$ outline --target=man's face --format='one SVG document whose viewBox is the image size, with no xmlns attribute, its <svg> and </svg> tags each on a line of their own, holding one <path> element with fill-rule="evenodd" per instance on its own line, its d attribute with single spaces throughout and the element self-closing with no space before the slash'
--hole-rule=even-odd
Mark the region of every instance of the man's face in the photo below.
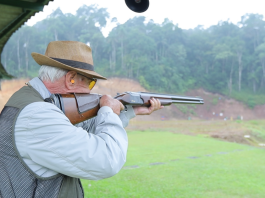
<svg viewBox="0 0 265 198">
<path fill-rule="evenodd" d="M 77 74 L 75 82 L 76 84 L 75 93 L 90 93 L 91 90 L 90 90 L 89 86 L 92 81 L 93 80 L 79 74 Z"/>
</svg>

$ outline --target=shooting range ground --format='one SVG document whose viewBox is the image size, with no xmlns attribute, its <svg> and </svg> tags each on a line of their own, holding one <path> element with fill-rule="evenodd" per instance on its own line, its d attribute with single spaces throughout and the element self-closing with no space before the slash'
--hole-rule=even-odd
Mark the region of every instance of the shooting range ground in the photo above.
<svg viewBox="0 0 265 198">
<path fill-rule="evenodd" d="M 227 142 L 222 139 L 213 138 L 202 131 L 202 127 L 197 125 L 198 131 L 193 124 L 186 125 L 186 130 L 191 129 L 190 134 L 185 134 L 148 129 L 128 132 L 129 144 L 127 162 L 121 171 L 113 177 L 99 181 L 94 181 L 82 180 L 85 192 L 85 197 L 169 197 L 188 198 L 192 197 L 201 198 L 210 197 L 219 198 L 238 198 L 244 197 L 257 198 L 264 197 L 265 191 L 265 182 L 264 178 L 265 168 L 265 150 L 261 147 L 255 147 L 251 145 Z M 254 134 L 258 133 L 262 136 L 265 135 L 264 121 L 252 121 L 241 123 L 233 122 L 231 128 L 236 127 L 246 132 Z M 223 128 L 221 122 L 215 127 L 210 124 L 210 130 L 217 129 L 218 127 Z M 184 129 L 183 121 L 178 125 Z M 249 128 L 254 128 L 254 131 L 250 131 Z M 138 123 L 131 123 L 135 124 L 142 125 Z"/>
</svg>

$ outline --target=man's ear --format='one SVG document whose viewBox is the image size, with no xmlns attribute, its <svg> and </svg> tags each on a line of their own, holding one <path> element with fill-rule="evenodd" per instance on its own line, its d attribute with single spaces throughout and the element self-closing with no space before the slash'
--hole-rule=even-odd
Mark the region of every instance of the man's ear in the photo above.
<svg viewBox="0 0 265 198">
<path fill-rule="evenodd" d="M 67 89 L 70 90 L 75 88 L 77 83 L 77 72 L 75 71 L 71 71 L 67 72 L 65 80 L 65 84 Z"/>
</svg>

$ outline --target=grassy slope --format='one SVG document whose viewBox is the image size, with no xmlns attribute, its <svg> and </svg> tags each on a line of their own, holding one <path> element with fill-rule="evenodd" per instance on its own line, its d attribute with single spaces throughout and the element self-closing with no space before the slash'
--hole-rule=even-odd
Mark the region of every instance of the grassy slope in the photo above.
<svg viewBox="0 0 265 198">
<path fill-rule="evenodd" d="M 86 197 L 263 197 L 265 190 L 264 186 L 265 182 L 264 178 L 265 166 L 264 150 L 243 145 L 219 141 L 214 139 L 198 136 L 191 136 L 162 132 L 129 132 L 129 147 L 126 165 L 117 175 L 111 178 L 100 181 L 83 181 Z M 156 162 L 162 162 L 166 164 L 154 165 L 149 165 Z M 129 168 L 133 165 L 138 165 L 140 168 Z"/>
<path fill-rule="evenodd" d="M 248 128 L 248 129 L 252 131 L 256 134 L 265 139 L 265 120 L 249 120 L 251 121 L 241 122 L 239 120 L 238 124 L 239 123 L 244 126 Z"/>
</svg>

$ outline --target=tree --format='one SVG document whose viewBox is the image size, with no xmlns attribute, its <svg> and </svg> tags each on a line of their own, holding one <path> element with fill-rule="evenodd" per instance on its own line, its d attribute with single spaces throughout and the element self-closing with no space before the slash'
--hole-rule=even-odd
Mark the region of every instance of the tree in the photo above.
<svg viewBox="0 0 265 198">
<path fill-rule="evenodd" d="M 262 68 L 263 74 L 261 84 L 261 88 L 264 88 L 265 76 L 265 43 L 263 43 L 259 45 L 256 49 L 257 50 L 255 50 L 258 57 L 260 61 Z"/>
</svg>

